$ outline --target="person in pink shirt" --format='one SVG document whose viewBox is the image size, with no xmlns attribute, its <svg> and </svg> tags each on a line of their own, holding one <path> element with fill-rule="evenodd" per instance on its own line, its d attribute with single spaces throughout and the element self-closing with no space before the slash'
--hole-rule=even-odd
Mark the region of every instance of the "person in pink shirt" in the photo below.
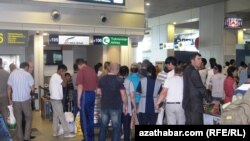
<svg viewBox="0 0 250 141">
<path fill-rule="evenodd" d="M 227 76 L 225 80 L 224 81 L 224 88 L 225 94 L 224 103 L 232 102 L 232 99 L 234 91 L 235 90 L 237 86 L 236 79 L 235 79 L 237 76 L 237 68 L 233 66 L 230 66 L 227 71 Z"/>
</svg>

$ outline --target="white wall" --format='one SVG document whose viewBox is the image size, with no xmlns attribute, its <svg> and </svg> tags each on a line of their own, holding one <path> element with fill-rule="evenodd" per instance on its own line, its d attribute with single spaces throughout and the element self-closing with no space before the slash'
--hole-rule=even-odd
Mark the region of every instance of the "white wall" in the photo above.
<svg viewBox="0 0 250 141">
<path fill-rule="evenodd" d="M 64 4 L 40 2 L 32 2 L 28 0 L 11 0 L 13 1 L 6 0 L 2 0 L 0 3 L 1 14 L 0 15 L 0 27 L 3 29 L 31 30 L 40 31 L 56 31 L 65 32 L 86 33 L 91 34 L 89 33 L 117 34 L 144 35 L 144 23 L 145 19 L 144 14 L 144 0 L 137 0 L 135 3 L 133 0 L 129 0 L 126 7 L 119 7 L 103 5 L 83 4 Z M 54 22 L 51 17 L 51 11 L 55 9 L 59 10 L 61 14 L 61 17 L 60 21 Z M 109 20 L 105 23 L 101 22 L 101 16 L 106 16 Z"/>
<path fill-rule="evenodd" d="M 72 50 L 63 50 L 63 63 L 67 66 L 68 70 L 67 72 L 70 72 L 68 73 L 73 74 L 74 71 L 73 70 L 74 59 L 73 61 L 74 57 L 73 52 Z"/>
<path fill-rule="evenodd" d="M 90 46 L 76 46 L 78 47 L 73 47 L 73 61 L 74 63 L 76 59 L 81 58 L 88 60 L 87 57 L 87 48 L 92 47 Z"/>
<path fill-rule="evenodd" d="M 148 59 L 153 63 L 155 63 L 157 61 L 164 61 L 167 57 L 167 50 L 160 49 L 160 43 L 166 43 L 167 41 L 167 24 L 172 24 L 173 22 L 180 23 L 191 22 L 191 20 L 189 19 L 198 20 L 199 16 L 199 8 L 193 8 L 195 9 L 191 9 L 166 15 L 161 16 L 153 18 L 148 19 L 148 26 L 151 28 L 150 33 L 151 42 L 149 51 L 143 52 L 142 55 L 142 59 Z M 139 52 L 140 48 L 144 49 L 142 48 L 144 47 L 139 47 L 139 49 L 137 49 L 137 52 Z M 175 30 L 178 30 L 177 33 L 181 31 L 177 29 Z M 137 59 L 138 62 L 141 59 Z"/>
<path fill-rule="evenodd" d="M 193 21 L 197 21 L 199 17 L 199 8 L 193 8 L 195 9 L 191 9 L 178 12 L 170 14 L 148 19 L 148 26 L 150 27 L 163 24 L 165 25 L 166 24 L 176 22 L 177 24 L 182 23 L 191 22 L 190 18 L 191 19 L 193 19 Z"/>
<path fill-rule="evenodd" d="M 131 66 L 131 64 L 135 62 L 135 57 L 133 53 L 134 49 L 132 48 L 130 40 L 129 41 L 128 46 L 121 46 L 121 65 L 125 65 L 129 67 Z"/>
</svg>

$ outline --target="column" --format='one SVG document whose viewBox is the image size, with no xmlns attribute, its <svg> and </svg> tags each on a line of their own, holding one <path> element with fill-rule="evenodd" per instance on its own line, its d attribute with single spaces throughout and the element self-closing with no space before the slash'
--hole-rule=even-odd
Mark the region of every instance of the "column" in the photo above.
<svg viewBox="0 0 250 141">
<path fill-rule="evenodd" d="M 167 24 L 167 42 L 174 42 L 175 26 L 174 24 Z"/>
<path fill-rule="evenodd" d="M 44 84 L 44 55 L 43 40 L 43 36 L 41 35 L 34 35 L 34 73 L 35 87 L 38 88 L 39 86 L 43 86 Z"/>
<path fill-rule="evenodd" d="M 200 41 L 200 52 L 204 58 L 208 59 L 212 57 L 213 57 L 217 59 L 217 63 L 224 65 L 225 54 L 226 55 L 235 55 L 235 50 L 231 45 L 234 43 L 230 43 L 229 39 L 231 39 L 232 34 L 224 29 L 224 17 L 225 9 L 224 2 L 221 3 L 213 4 L 208 6 L 200 7 L 199 19 Z"/>
<path fill-rule="evenodd" d="M 244 32 L 241 28 L 239 31 L 238 29 L 237 36 L 237 44 L 244 44 Z"/>
<path fill-rule="evenodd" d="M 125 65 L 129 67 L 130 67 L 130 65 L 134 62 L 134 58 L 133 53 L 134 55 L 133 50 L 131 45 L 131 41 L 129 38 L 128 42 L 128 46 L 121 46 L 121 65 Z"/>
</svg>

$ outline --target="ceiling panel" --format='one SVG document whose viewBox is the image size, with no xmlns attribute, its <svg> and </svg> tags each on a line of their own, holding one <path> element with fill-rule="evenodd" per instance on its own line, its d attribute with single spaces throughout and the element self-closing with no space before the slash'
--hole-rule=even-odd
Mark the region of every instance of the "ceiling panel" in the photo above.
<svg viewBox="0 0 250 141">
<path fill-rule="evenodd" d="M 220 2 L 228 1 L 226 0 L 145 0 L 145 3 L 148 2 L 150 3 L 150 6 L 145 6 L 146 17 L 148 18 L 157 17 L 155 16 L 160 16 L 176 12 L 189 9 L 203 6 Z"/>
</svg>

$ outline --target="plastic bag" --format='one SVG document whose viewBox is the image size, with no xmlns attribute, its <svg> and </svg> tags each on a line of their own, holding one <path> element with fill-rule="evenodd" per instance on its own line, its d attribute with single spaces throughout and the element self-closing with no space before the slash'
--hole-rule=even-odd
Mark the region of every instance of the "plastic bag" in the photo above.
<svg viewBox="0 0 250 141">
<path fill-rule="evenodd" d="M 74 120 L 74 116 L 72 112 L 65 112 L 64 114 L 67 122 L 73 122 Z"/>
<path fill-rule="evenodd" d="M 80 118 L 80 113 L 78 112 L 75 119 L 76 129 L 76 134 L 79 135 L 83 135 L 81 127 Z"/>
<path fill-rule="evenodd" d="M 75 129 L 76 125 L 74 121 L 70 122 L 68 122 L 68 125 L 70 133 L 76 133 L 76 129 L 75 131 L 76 127 Z"/>
<path fill-rule="evenodd" d="M 74 120 L 74 116 L 73 113 L 69 112 L 66 112 L 64 113 L 65 117 L 69 130 L 70 133 L 76 133 L 76 125 Z M 65 132 L 64 131 L 63 128 L 61 124 L 59 124 L 58 127 L 59 131 L 58 129 L 58 134 L 61 135 Z"/>
<path fill-rule="evenodd" d="M 13 106 L 12 105 L 8 105 L 9 115 L 8 120 L 7 118 L 7 122 L 9 129 L 12 129 L 10 130 L 15 129 L 16 129 L 16 120 L 14 116 L 13 110 Z"/>
</svg>

